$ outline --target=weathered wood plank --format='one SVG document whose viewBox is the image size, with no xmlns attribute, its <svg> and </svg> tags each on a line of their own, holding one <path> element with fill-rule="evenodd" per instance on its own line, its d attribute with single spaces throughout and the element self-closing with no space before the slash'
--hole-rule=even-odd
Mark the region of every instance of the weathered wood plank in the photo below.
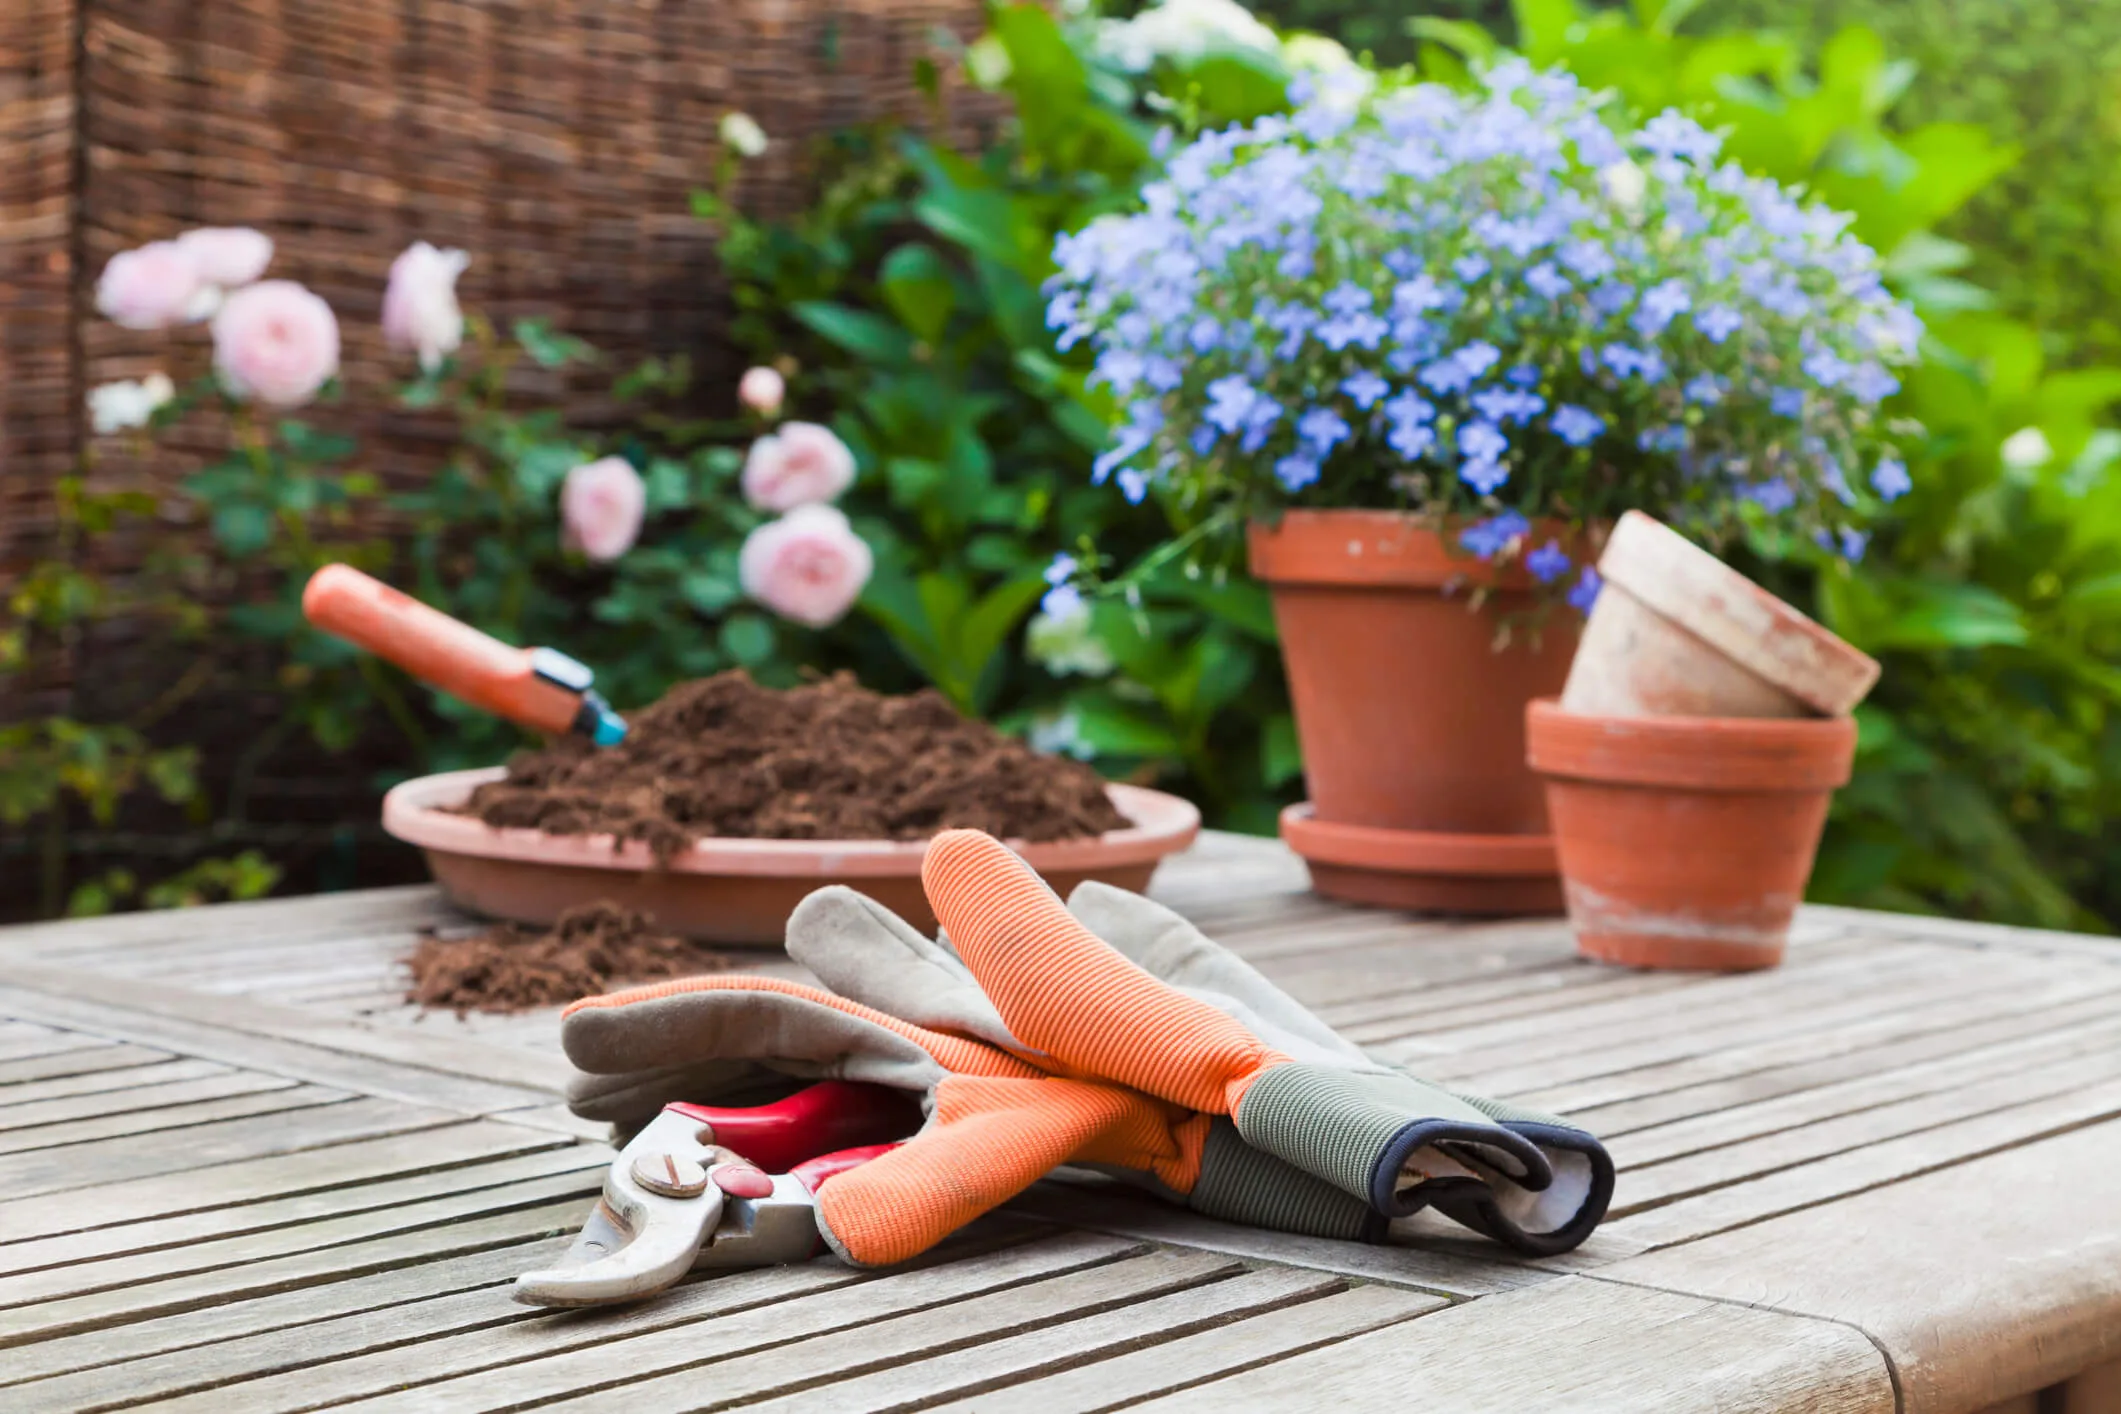
<svg viewBox="0 0 2121 1414">
<path fill-rule="evenodd" d="M 1664 1251 L 1606 1268 L 1610 1278 L 1839 1320 L 1860 1327 L 1881 1344 L 1897 1366 L 1906 1414 L 1953 1414 L 2044 1387 L 2121 1355 L 2121 1124 L 2107 1122 Z"/>
<path fill-rule="evenodd" d="M 204 1071 L 145 1089 L 103 1090 L 11 1104 L 0 1104 L 0 1147 L 14 1141 L 12 1131 L 32 1129 L 45 1132 L 60 1126 L 127 1115 L 158 1116 L 205 1102 L 292 1088 L 298 1084 L 295 1080 L 194 1062 Z M 38 1140 L 23 1139 L 21 1146 L 33 1146 Z"/>
<path fill-rule="evenodd" d="M 1472 1303 L 1360 1336 L 1136 1406 L 1157 1413 L 1333 1409 L 1338 1414 L 1472 1414 L 1607 1411 L 1621 1414 L 1759 1414 L 1800 1409 L 1809 1414 L 1894 1414 L 1894 1391 L 1883 1360 L 1863 1335 L 1848 1326 L 1578 1277 Z"/>
<path fill-rule="evenodd" d="M 572 1241 L 562 1235 L 174 1313 L 12 1347 L 0 1367 L 0 1385 L 46 1382 L 0 1401 L 30 1400 L 51 1409 L 139 1402 L 224 1383 L 231 1369 L 258 1375 L 406 1340 L 427 1339 L 533 1313 L 508 1299 L 506 1288 L 517 1274 L 551 1264 Z M 439 1303 L 468 1291 L 479 1299 L 446 1308 Z"/>
<path fill-rule="evenodd" d="M 1384 1286 L 1361 1286 L 1066 1370 L 929 1408 L 936 1414 L 1098 1414 L 1423 1315 L 1446 1305 L 1440 1298 Z M 830 1387 L 810 1393 L 823 1399 L 832 1393 Z"/>
<path fill-rule="evenodd" d="M 1845 1080 L 1851 1073 L 1882 1071 L 2000 1044 L 2112 1015 L 2121 989 L 2082 997 L 2073 981 L 2053 981 L 2001 999 L 1977 995 L 1944 1007 L 1895 1014 L 1839 1029 L 1834 1034 L 1748 1046 L 1537 1093 L 1528 1102 L 1569 1113 L 1609 1138 Z"/>
<path fill-rule="evenodd" d="M 381 1028 L 245 998 L 211 997 L 157 984 L 83 975 L 47 965 L 0 964 L 0 1012 L 44 1021 L 120 1027 L 123 1034 L 189 1054 L 251 1066 L 326 1084 L 347 1084 L 374 1094 L 417 1095 L 475 1113 L 550 1102 L 573 1072 L 563 1058 L 506 1050 L 455 1037 L 413 1034 L 398 1028 Z"/>
<path fill-rule="evenodd" d="M 159 1134 L 155 1145 L 187 1145 L 192 1136 L 168 1131 L 190 1130 L 222 1121 L 268 1115 L 291 1117 L 296 1112 L 336 1103 L 348 1098 L 346 1092 L 292 1084 L 184 1104 L 120 1112 L 66 1122 L 0 1132 L 0 1160 L 15 1154 L 46 1153 L 56 1162 L 65 1163 L 83 1146 L 109 1140 Z M 6 1163 L 0 1162 L 0 1183 L 5 1183 Z"/>
<path fill-rule="evenodd" d="M 460 1118 L 452 1112 L 384 1100 L 345 1097 L 342 1092 L 315 1092 L 316 1105 L 297 1112 L 205 1123 L 186 1129 L 182 1143 L 150 1144 L 128 1138 L 108 1139 L 0 1157 L 0 1192 L 28 1197 L 55 1191 L 71 1191 L 83 1207 L 93 1212 L 97 1185 L 113 1178 L 128 1179 L 206 1168 L 242 1160 L 442 1126 Z"/>
<path fill-rule="evenodd" d="M 566 1145 L 561 1137 L 520 1127 L 478 1121 L 236 1163 L 184 1175 L 118 1179 L 90 1189 L 0 1201 L 0 1245 L 184 1214 L 217 1215 L 232 1212 L 235 1205 L 341 1187 L 380 1177 L 420 1174 L 481 1160 Z"/>
<path fill-rule="evenodd" d="M 464 921 L 430 884 L 216 906 L 209 910 L 154 911 L 97 918 L 15 926 L 0 932 L 0 955 L 60 957 L 100 949 L 135 949 L 151 945 L 192 946 L 203 932 L 224 939 L 241 936 L 278 937 L 291 943 L 328 941 L 351 930 L 371 931 L 391 925 L 414 931 L 424 926 Z"/>
<path fill-rule="evenodd" d="M 12 1087 L 28 1083 L 83 1076 L 99 1072 L 133 1068 L 174 1059 L 171 1053 L 142 1046 L 122 1043 L 110 1043 L 82 1049 L 0 1063 L 0 1087 Z M 0 998 L 0 1011 L 9 1010 L 5 998 Z"/>
<path fill-rule="evenodd" d="M 1460 1298 L 1518 1289 L 1549 1279 L 1545 1272 L 1503 1259 L 1503 1249 L 1487 1243 L 1479 1254 L 1439 1254 L 1410 1247 L 1324 1240 L 1218 1222 L 1142 1195 L 1117 1184 L 1093 1179 L 1086 1183 L 1047 1181 L 1036 1185 L 1009 1205 L 1011 1211 L 1078 1228 L 1209 1251 L 1257 1261 L 1279 1262 L 1371 1281 L 1387 1282 Z"/>
<path fill-rule="evenodd" d="M 2054 1414 L 2117 1414 L 2121 1409 L 2121 1359 L 2099 1365 L 2077 1375 L 2065 1382 L 2058 1401 L 2060 1408 Z"/>
<path fill-rule="evenodd" d="M 367 1242 L 351 1242 L 239 1265 L 0 1310 L 0 1348 L 123 1322 L 235 1301 L 247 1296 L 325 1284 L 439 1258 L 516 1245 L 534 1239 L 578 1232 L 588 1204 L 578 1195 L 563 1201 L 399 1233 Z"/>
<path fill-rule="evenodd" d="M 1861 1193 L 2121 1115 L 2121 1082 L 2108 1082 L 1918 1132 L 1609 1221 L 1607 1231 L 1654 1247 L 1682 1242 Z"/>
<path fill-rule="evenodd" d="M 574 1414 L 657 1406 L 701 1409 L 749 1407 L 774 1394 L 812 1386 L 835 1377 L 853 1376 L 1024 1332 L 1050 1334 L 1115 1307 L 1133 1315 L 1142 1303 L 1165 1292 L 1191 1290 L 1235 1275 L 1237 1266 L 1197 1253 L 1165 1251 L 987 1293 L 978 1298 L 871 1321 L 858 1329 L 820 1335 L 568 1399 L 548 1407 Z M 416 1400 L 412 1409 L 491 1409 L 503 1406 L 488 1402 L 431 1404 Z M 1110 1337 L 1109 1321 L 1080 1334 L 1087 1342 Z M 837 1402 L 826 1395 L 825 1408 L 894 1406 Z M 1144 1313 L 1141 1320 L 1153 1331 L 1158 1314 Z M 974 1369 L 986 1351 L 985 1345 L 975 1347 Z"/>
<path fill-rule="evenodd" d="M 602 1179 L 602 1166 L 546 1175 L 410 1203 L 326 1216 L 307 1223 L 274 1227 L 223 1238 L 105 1258 L 43 1267 L 0 1278 L 0 1308 L 36 1305 L 45 1308 L 62 1299 L 108 1291 L 146 1287 L 179 1276 L 195 1275 L 435 1229 L 524 1209 L 573 1202 L 577 1225 L 590 1211 Z"/>
<path fill-rule="evenodd" d="M 949 1308 L 900 1319 L 881 1345 L 870 1344 L 846 1357 L 830 1346 L 812 1351 L 807 1341 L 739 1363 L 753 1366 L 738 1375 L 736 1395 L 753 1414 L 865 1414 L 877 1410 L 922 1407 L 939 1398 L 989 1390 L 1072 1365 L 1142 1348 L 1273 1309 L 1295 1309 L 1343 1287 L 1335 1278 L 1283 1268 L 1269 1268 L 1235 1275 L 1082 1316 L 1066 1310 L 1054 1321 L 926 1357 L 923 1342 L 956 1343 L 1025 1321 L 1025 1311 L 989 1313 L 988 1305 L 1035 1295 L 1050 1303 L 1057 1283 L 1047 1283 L 975 1302 L 973 1329 Z M 685 1378 L 681 1375 L 609 1391 L 561 1408 L 624 1408 L 623 1397 L 634 1389 L 654 1400 L 656 1388 Z M 813 1383 L 845 1359 L 869 1363 L 899 1348 L 896 1363 L 829 1384 Z M 714 1367 L 715 1393 L 721 1395 L 730 1369 Z M 799 1392 L 761 1399 L 768 1390 L 801 1384 Z M 1095 1275 L 1118 1274 L 1110 1267 Z"/>
<path fill-rule="evenodd" d="M 80 1096 L 104 1095 L 119 1091 L 119 1099 L 128 1099 L 135 1094 L 145 1095 L 161 1085 L 238 1072 L 216 1062 L 174 1057 L 145 1064 L 34 1081 L 24 1081 L 0 1087 L 0 1120 L 6 1120 L 17 1107 Z"/>
<path fill-rule="evenodd" d="M 1106 1238 L 1070 1234 L 957 1261 L 869 1278 L 833 1260 L 740 1273 L 682 1287 L 644 1305 L 553 1315 L 235 1383 L 168 1402 L 169 1414 L 192 1409 L 208 1414 L 261 1414 L 360 1399 L 354 1406 L 393 1410 L 509 1408 L 783 1343 L 794 1335 L 849 1331 L 895 1315 L 1119 1260 L 1131 1245 Z"/>
<path fill-rule="evenodd" d="M 106 1038 L 83 1033 L 38 1026 L 20 1029 L 0 1037 L 0 1062 L 19 1060 L 55 1055 L 110 1044 Z"/>
</svg>

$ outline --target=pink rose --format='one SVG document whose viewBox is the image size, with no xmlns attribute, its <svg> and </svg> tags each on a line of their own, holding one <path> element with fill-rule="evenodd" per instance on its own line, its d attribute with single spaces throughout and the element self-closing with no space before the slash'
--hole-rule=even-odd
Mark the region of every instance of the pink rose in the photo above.
<svg viewBox="0 0 2121 1414">
<path fill-rule="evenodd" d="M 851 484 L 855 471 L 854 457 L 844 443 L 827 428 L 806 422 L 789 422 L 776 433 L 759 438 L 750 449 L 742 474 L 742 490 L 747 501 L 756 509 L 779 512 L 833 500 Z"/>
<path fill-rule="evenodd" d="M 738 396 L 741 404 L 769 418 L 779 411 L 785 395 L 785 380 L 778 371 L 770 367 L 754 366 L 744 373 L 738 386 Z"/>
<path fill-rule="evenodd" d="M 339 369 L 340 331 L 331 309 L 320 297 L 293 281 L 273 280 L 254 284 L 229 294 L 213 320 L 214 364 L 231 394 L 279 408 L 296 408 L 308 402 Z"/>
<path fill-rule="evenodd" d="M 98 310 L 120 326 L 136 330 L 162 329 L 195 320 L 211 312 L 214 290 L 202 277 L 196 261 L 175 242 L 160 241 L 115 255 L 107 264 L 97 284 L 96 301 Z"/>
<path fill-rule="evenodd" d="M 756 528 L 748 535 L 740 553 L 739 576 L 745 592 L 780 616 L 813 627 L 823 627 L 842 617 L 857 599 L 872 573 L 873 557 L 868 545 L 853 532 L 845 515 L 831 506 L 812 504 L 797 507 L 779 519 Z"/>
<path fill-rule="evenodd" d="M 422 240 L 407 248 L 393 261 L 383 303 L 381 322 L 386 341 L 394 347 L 417 352 L 422 372 L 432 373 L 445 357 L 460 348 L 465 323 L 455 293 L 456 281 L 470 261 L 463 250 L 441 250 Z"/>
<path fill-rule="evenodd" d="M 180 234 L 176 246 L 191 259 L 203 282 L 227 291 L 250 285 L 262 277 L 275 252 L 273 242 L 261 232 L 248 227 L 200 228 Z"/>
<path fill-rule="evenodd" d="M 611 561 L 625 554 L 634 545 L 642 525 L 645 509 L 645 486 L 639 475 L 624 458 L 613 456 L 574 467 L 566 476 L 559 499 L 565 541 L 596 561 Z"/>
</svg>

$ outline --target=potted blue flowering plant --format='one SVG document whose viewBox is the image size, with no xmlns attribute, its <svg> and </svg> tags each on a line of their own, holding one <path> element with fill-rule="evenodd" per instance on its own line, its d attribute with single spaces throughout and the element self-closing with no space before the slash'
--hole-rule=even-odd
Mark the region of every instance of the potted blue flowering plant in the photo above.
<svg viewBox="0 0 2121 1414">
<path fill-rule="evenodd" d="M 1058 242 L 1048 318 L 1063 348 L 1086 340 L 1123 416 L 1094 473 L 1134 500 L 1158 494 L 1202 530 L 1248 527 L 1252 570 L 1272 586 L 1312 800 L 1284 815 L 1284 831 L 1325 891 L 1403 906 L 1499 911 L 1554 908 L 1559 902 L 1540 789 L 1524 765 L 1523 704 L 1560 689 L 1582 612 L 1599 592 L 1594 549 L 1616 515 L 1637 507 L 1713 541 L 1749 524 L 1809 535 L 1853 556 L 1869 506 L 1908 489 L 1882 407 L 1921 334 L 1917 320 L 1881 283 L 1877 254 L 1847 232 L 1847 219 L 1719 158 L 1719 138 L 1674 111 L 1635 127 L 1570 78 L 1513 60 L 1490 68 L 1469 92 L 1346 71 L 1298 81 L 1295 112 L 1200 135 L 1176 149 L 1135 210 L 1103 217 Z"/>
</svg>

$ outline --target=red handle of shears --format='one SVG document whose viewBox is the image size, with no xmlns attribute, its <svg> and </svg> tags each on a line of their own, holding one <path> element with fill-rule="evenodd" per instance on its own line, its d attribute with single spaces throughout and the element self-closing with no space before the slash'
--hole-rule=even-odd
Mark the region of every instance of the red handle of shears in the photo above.
<svg viewBox="0 0 2121 1414">
<path fill-rule="evenodd" d="M 712 1133 L 702 1141 L 729 1149 L 768 1173 L 794 1173 L 807 1162 L 903 1139 L 920 1127 L 923 1117 L 917 1100 L 907 1092 L 880 1085 L 826 1080 L 769 1105 L 744 1108 L 717 1107 L 678 1102 L 665 1107 L 705 1125 Z"/>
</svg>

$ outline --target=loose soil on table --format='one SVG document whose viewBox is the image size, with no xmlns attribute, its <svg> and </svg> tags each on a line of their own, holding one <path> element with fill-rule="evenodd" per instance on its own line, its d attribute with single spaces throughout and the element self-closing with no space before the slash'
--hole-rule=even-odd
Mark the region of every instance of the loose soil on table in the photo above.
<svg viewBox="0 0 2121 1414">
<path fill-rule="evenodd" d="M 611 833 L 621 840 L 642 840 L 664 861 L 703 837 L 920 841 L 949 828 L 976 828 L 1002 838 L 1037 842 L 1098 835 L 1130 823 L 1110 803 L 1101 778 L 1084 763 L 1041 754 L 981 722 L 965 718 L 934 690 L 894 698 L 866 690 L 845 675 L 790 690 L 767 689 L 735 671 L 677 686 L 653 706 L 631 715 L 625 742 L 602 750 L 572 738 L 512 758 L 506 779 L 477 788 L 462 810 L 496 827 L 531 828 L 559 835 Z"/>
<path fill-rule="evenodd" d="M 413 977 L 406 999 L 421 1006 L 453 1008 L 460 1016 L 469 1011 L 512 1012 L 565 1003 L 611 990 L 613 985 L 724 970 L 734 965 L 733 959 L 698 943 L 662 934 L 649 916 L 610 902 L 600 901 L 566 911 L 549 931 L 521 924 L 499 923 L 484 933 L 462 938 L 422 937 L 406 960 Z"/>
</svg>

